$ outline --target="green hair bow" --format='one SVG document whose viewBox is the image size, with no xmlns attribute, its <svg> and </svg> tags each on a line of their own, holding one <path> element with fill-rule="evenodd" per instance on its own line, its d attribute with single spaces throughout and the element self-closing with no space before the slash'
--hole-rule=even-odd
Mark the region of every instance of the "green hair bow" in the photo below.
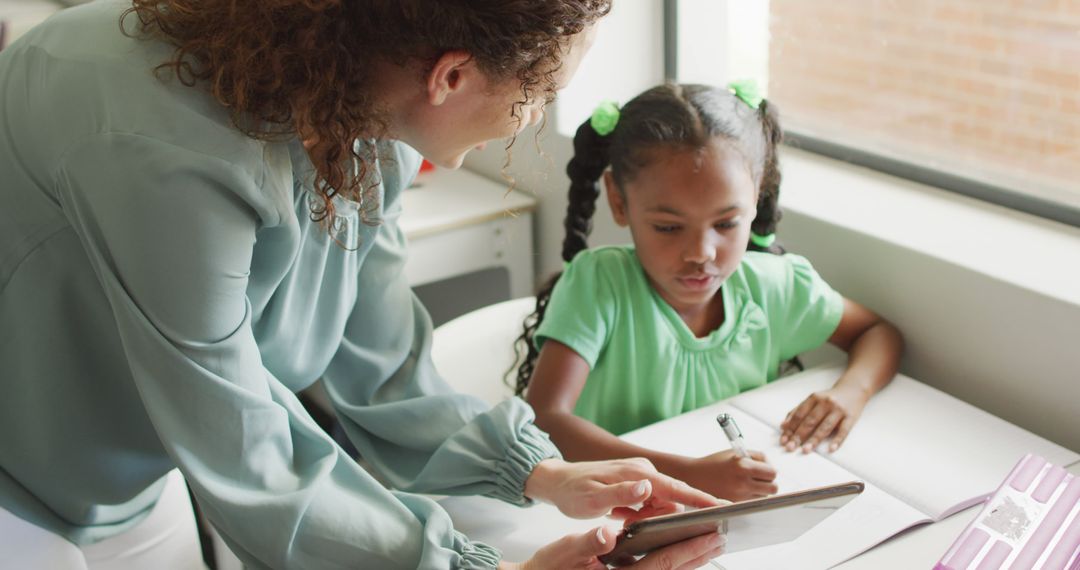
<svg viewBox="0 0 1080 570">
<path fill-rule="evenodd" d="M 728 89 L 749 106 L 754 109 L 758 109 L 761 103 L 764 99 L 755 80 L 750 79 L 732 81 L 728 85 Z"/>
<path fill-rule="evenodd" d="M 614 130 L 618 122 L 620 114 L 619 108 L 616 102 L 611 100 L 605 100 L 598 105 L 593 112 L 590 118 L 590 124 L 594 131 L 601 136 L 606 136 Z"/>
<path fill-rule="evenodd" d="M 761 248 L 767 248 L 774 244 L 776 239 L 776 234 L 760 235 L 751 231 L 750 237 L 750 241 Z"/>
</svg>

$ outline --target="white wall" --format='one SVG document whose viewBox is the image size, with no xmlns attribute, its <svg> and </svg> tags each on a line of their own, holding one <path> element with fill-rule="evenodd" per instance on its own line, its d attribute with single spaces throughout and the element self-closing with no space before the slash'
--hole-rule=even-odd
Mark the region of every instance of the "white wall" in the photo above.
<svg viewBox="0 0 1080 570">
<path fill-rule="evenodd" d="M 1080 335 L 1080 229 L 788 148 L 782 155 L 785 177 L 781 196 L 785 214 L 778 233 L 785 244 L 808 257 L 827 281 L 846 295 L 869 306 L 899 325 L 908 344 L 903 372 L 1068 447 L 1080 450 L 1080 362 L 1076 357 Z"/>
<path fill-rule="evenodd" d="M 733 79 L 755 79 L 763 92 L 767 94 L 769 46 L 769 0 L 679 0 L 677 8 L 677 16 L 679 33 L 677 77 L 683 82 L 722 85 Z"/>
<path fill-rule="evenodd" d="M 610 13 L 599 22 L 594 46 L 582 61 L 577 74 L 559 96 L 558 112 L 554 123 L 560 133 L 570 136 L 600 102 L 608 99 L 624 102 L 638 93 L 662 80 L 664 75 L 662 20 L 663 16 L 663 4 L 658 0 L 635 0 L 631 2 L 614 2 Z"/>
<path fill-rule="evenodd" d="M 611 99 L 623 103 L 638 93 L 663 81 L 663 37 L 662 32 L 663 4 L 659 0 L 614 2 L 611 13 L 600 22 L 594 46 L 583 60 L 577 74 L 550 109 L 542 140 L 537 144 L 535 128 L 521 134 L 512 150 L 512 165 L 507 171 L 516 181 L 519 189 L 535 193 L 539 201 L 534 239 L 544 239 L 544 246 L 539 248 L 536 275 L 542 280 L 562 267 L 560 252 L 569 179 L 565 174 L 565 167 L 572 155 L 572 136 L 600 101 Z M 489 145 L 486 151 L 470 154 L 464 166 L 496 180 L 503 180 L 504 151 L 500 145 Z M 629 240 L 629 233 L 614 225 L 605 199 L 601 195 L 595 218 L 594 243 L 620 243 Z"/>
</svg>

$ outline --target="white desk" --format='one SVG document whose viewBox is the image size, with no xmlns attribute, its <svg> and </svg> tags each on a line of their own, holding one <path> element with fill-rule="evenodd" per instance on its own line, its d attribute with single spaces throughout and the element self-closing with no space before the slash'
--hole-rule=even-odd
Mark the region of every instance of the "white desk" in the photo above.
<svg viewBox="0 0 1080 570">
<path fill-rule="evenodd" d="M 533 263 L 532 212 L 536 206 L 536 200 L 523 192 L 515 191 L 508 192 L 508 184 L 501 184 L 464 170 L 440 170 L 418 175 L 415 186 L 403 192 L 403 212 L 400 225 L 409 243 L 409 256 L 404 270 L 411 285 L 417 286 L 493 267 L 504 267 L 508 271 L 511 297 L 525 297 L 534 293 Z"/>
<path fill-rule="evenodd" d="M 499 547 L 509 561 L 522 561 L 534 551 L 564 535 L 584 532 L 599 525 L 618 526 L 616 521 L 602 519 L 590 521 L 574 520 L 565 517 L 550 505 L 539 505 L 526 509 L 520 509 L 492 499 L 471 497 L 463 498 L 456 497 L 441 500 L 443 505 L 451 515 L 457 529 L 473 539 L 489 543 Z M 932 568 L 981 509 L 980 504 L 937 523 L 918 526 L 865 552 L 833 568 L 837 570 L 907 570 Z M 723 557 L 701 568 L 714 570 L 723 569 Z M 1071 465 L 1069 471 L 1080 475 L 1080 462 Z M 793 562 L 786 570 L 798 570 L 797 562 Z"/>
<path fill-rule="evenodd" d="M 491 543 L 501 548 L 509 560 L 524 559 L 537 548 L 569 533 L 581 532 L 602 524 L 613 525 L 611 520 L 571 520 L 560 514 L 550 505 L 540 505 L 529 510 L 521 510 L 495 501 L 477 498 L 452 498 L 443 501 L 457 528 L 474 539 Z M 864 553 L 834 567 L 846 570 L 904 570 L 918 568 L 932 568 L 976 515 L 980 504 L 933 524 L 917 526 L 871 548 Z M 652 425 L 628 435 L 640 445 L 652 447 L 676 445 L 675 452 L 684 452 L 682 447 L 701 447 L 693 437 L 687 438 L 685 434 L 700 433 L 683 420 L 699 415 L 710 420 L 717 410 L 710 408 L 688 412 L 686 416 Z M 1008 451 L 1009 458 L 1022 456 L 1026 443 L 1020 441 L 992 443 L 987 440 L 986 445 L 995 445 L 994 452 L 987 455 L 992 458 Z M 1058 455 L 1070 458 L 1065 462 L 1070 472 L 1080 474 L 1080 461 L 1076 461 L 1077 453 L 1062 449 Z M 724 568 L 724 556 L 712 562 L 712 568 Z M 798 560 L 792 560 L 789 568 L 798 569 Z M 1002 468 L 1001 478 L 1009 470 Z M 697 424 L 699 417 L 688 423 Z"/>
</svg>

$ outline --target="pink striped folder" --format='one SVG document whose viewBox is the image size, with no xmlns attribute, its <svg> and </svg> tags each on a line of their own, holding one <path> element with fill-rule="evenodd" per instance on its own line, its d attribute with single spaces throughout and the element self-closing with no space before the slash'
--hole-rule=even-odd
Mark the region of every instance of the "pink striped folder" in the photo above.
<svg viewBox="0 0 1080 570">
<path fill-rule="evenodd" d="M 1021 459 L 986 503 L 974 521 L 968 526 L 935 567 L 935 570 L 1029 570 L 1080 570 L 1080 479 L 1059 466 L 1052 465 L 1040 456 L 1028 454 Z"/>
</svg>

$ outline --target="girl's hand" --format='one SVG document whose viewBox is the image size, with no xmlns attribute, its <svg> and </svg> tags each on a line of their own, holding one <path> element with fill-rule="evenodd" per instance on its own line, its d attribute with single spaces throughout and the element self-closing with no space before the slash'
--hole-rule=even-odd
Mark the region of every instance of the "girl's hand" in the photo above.
<svg viewBox="0 0 1080 570">
<path fill-rule="evenodd" d="M 609 513 L 616 518 L 633 519 L 679 511 L 682 506 L 703 507 L 718 505 L 721 501 L 678 480 L 659 473 L 648 459 L 632 458 L 606 461 L 584 462 L 567 462 L 560 459 L 548 459 L 537 464 L 525 485 L 525 496 L 552 503 L 565 515 L 582 519 L 599 517 Z M 637 509 L 631 507 L 636 505 L 643 505 Z"/>
<path fill-rule="evenodd" d="M 855 387 L 837 385 L 830 389 L 814 393 L 788 414 L 781 426 L 780 444 L 790 452 L 801 446 L 803 453 L 809 453 L 827 438 L 832 437 L 829 447 L 830 452 L 836 451 L 844 441 L 861 414 L 869 398 L 866 392 Z"/>
<path fill-rule="evenodd" d="M 704 457 L 688 459 L 674 474 L 694 487 L 731 501 L 739 501 L 771 495 L 776 493 L 778 489 L 775 481 L 777 473 L 774 467 L 768 463 L 763 453 L 751 450 L 749 458 L 739 457 L 732 449 Z"/>
<path fill-rule="evenodd" d="M 498 570 L 606 570 L 607 566 L 597 558 L 611 551 L 615 546 L 617 531 L 609 528 L 600 527 L 580 535 L 569 535 L 537 551 L 535 555 L 524 563 L 501 562 Z M 628 560 L 626 567 L 636 570 L 658 570 L 662 569 L 693 570 L 706 564 L 724 552 L 725 536 L 715 533 L 711 533 L 653 551 L 638 561 Z"/>
</svg>

